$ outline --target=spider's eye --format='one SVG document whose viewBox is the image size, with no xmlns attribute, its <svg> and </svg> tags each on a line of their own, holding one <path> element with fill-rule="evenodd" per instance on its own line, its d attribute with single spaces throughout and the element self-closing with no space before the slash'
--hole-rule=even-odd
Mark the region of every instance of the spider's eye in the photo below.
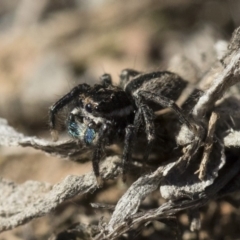
<svg viewBox="0 0 240 240">
<path fill-rule="evenodd" d="M 85 108 L 87 112 L 91 113 L 92 112 L 92 108 L 91 103 L 90 105 L 89 103 L 85 105 Z"/>
</svg>

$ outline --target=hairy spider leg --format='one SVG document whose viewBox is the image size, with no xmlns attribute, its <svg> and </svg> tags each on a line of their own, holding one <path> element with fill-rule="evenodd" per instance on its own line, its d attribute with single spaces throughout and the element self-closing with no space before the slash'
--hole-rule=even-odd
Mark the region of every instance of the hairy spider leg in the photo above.
<svg viewBox="0 0 240 240">
<path fill-rule="evenodd" d="M 138 106 L 138 110 L 135 115 L 134 122 L 134 124 L 131 124 L 126 127 L 126 130 L 124 142 L 124 147 L 122 160 L 123 172 L 123 179 L 125 182 L 126 178 L 126 174 L 131 158 L 132 151 L 133 147 L 133 140 L 135 136 L 138 132 L 143 122 L 143 117 L 145 122 L 148 145 L 143 158 L 144 159 L 143 164 L 146 162 L 151 151 L 154 139 L 155 139 L 155 134 L 154 117 L 154 113 L 151 108 L 149 108 L 147 104 L 145 102 L 144 98 L 140 97 L 138 97 L 142 100 L 139 100 Z"/>
<path fill-rule="evenodd" d="M 93 152 L 92 163 L 93 170 L 97 180 L 98 184 L 101 185 L 101 180 L 100 176 L 99 163 L 101 159 L 103 154 L 103 150 L 105 145 L 106 134 L 107 128 L 107 123 L 103 124 L 99 130 L 99 137 L 94 150 Z"/>
<path fill-rule="evenodd" d="M 57 134 L 58 133 L 54 132 L 56 125 L 56 121 L 55 117 L 58 111 L 68 104 L 77 97 L 79 96 L 79 94 L 87 92 L 90 88 L 91 87 L 87 84 L 80 84 L 72 89 L 71 91 L 60 99 L 54 104 L 50 107 L 49 111 L 50 121 L 50 127 L 52 135 L 55 141 L 56 139 L 57 141 Z"/>
<path fill-rule="evenodd" d="M 126 127 L 125 131 L 124 146 L 122 160 L 122 168 L 123 170 L 122 175 L 123 181 L 126 181 L 126 176 L 127 170 L 129 166 L 129 162 L 130 162 L 133 145 L 133 139 L 135 134 L 135 130 L 134 125 L 131 124 Z"/>
<path fill-rule="evenodd" d="M 181 123 L 186 124 L 186 125 L 191 131 L 195 133 L 196 130 L 195 129 L 193 124 L 191 124 L 191 119 L 186 116 L 183 112 L 176 104 L 174 101 L 161 95 L 159 95 L 141 90 L 141 91 L 138 92 L 138 95 L 143 97 L 144 99 L 149 101 L 154 102 L 165 108 L 170 108 L 174 110 L 174 111 L 178 116 Z"/>
<path fill-rule="evenodd" d="M 135 132 L 136 134 L 139 133 L 140 128 L 143 124 L 143 117 L 141 109 L 139 108 L 136 112 L 135 114 L 134 123 Z"/>
<path fill-rule="evenodd" d="M 120 75 L 119 78 L 120 76 L 119 86 L 124 89 L 125 85 L 130 79 L 132 77 L 134 77 L 140 74 L 141 74 L 141 72 L 131 69 L 125 69 L 123 70 L 122 70 Z"/>
<path fill-rule="evenodd" d="M 138 128 L 140 127 L 139 124 L 140 123 L 142 122 L 142 118 L 144 119 L 145 125 L 145 130 L 147 138 L 148 144 L 148 145 L 143 157 L 144 162 L 146 162 L 147 161 L 152 148 L 153 143 L 155 139 L 155 135 L 154 116 L 155 116 L 153 110 L 148 106 L 146 101 L 142 95 L 138 94 L 137 102 L 136 103 L 138 106 L 138 112 L 134 121 L 134 125 Z"/>
<path fill-rule="evenodd" d="M 112 78 L 110 74 L 104 73 L 106 74 L 103 74 L 100 78 L 101 84 L 106 88 L 111 85 L 112 85 Z"/>
</svg>

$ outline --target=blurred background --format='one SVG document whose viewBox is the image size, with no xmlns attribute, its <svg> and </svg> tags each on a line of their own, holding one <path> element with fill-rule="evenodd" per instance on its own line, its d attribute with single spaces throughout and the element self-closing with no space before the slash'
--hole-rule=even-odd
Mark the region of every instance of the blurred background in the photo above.
<svg viewBox="0 0 240 240">
<path fill-rule="evenodd" d="M 148 0 L 142 1 L 134 0 L 130 1 L 96 0 L 43 0 L 39 1 L 25 0 L 0 0 L 0 117 L 7 119 L 10 124 L 20 131 L 27 135 L 35 135 L 40 137 L 49 138 L 48 127 L 48 107 L 77 84 L 85 82 L 91 84 L 98 81 L 101 74 L 106 73 L 111 73 L 116 84 L 120 71 L 124 68 L 134 68 L 141 71 L 148 71 L 168 69 L 182 74 L 182 64 L 185 60 L 190 66 L 188 71 L 183 73 L 183 77 L 192 82 L 197 82 L 215 62 L 217 43 L 224 43 L 229 40 L 234 29 L 240 25 L 240 1 L 234 0 L 203 1 L 199 0 Z M 91 169 L 89 164 L 84 165 L 60 160 L 29 149 L 2 148 L 0 150 L 0 176 L 21 183 L 29 179 L 54 183 L 62 180 L 67 174 L 81 174 Z M 24 226 L 0 235 L 0 239 L 47 239 L 53 234 L 62 230 L 74 222 L 80 221 L 80 213 L 87 211 L 82 209 L 83 202 L 96 201 L 114 203 L 122 194 L 126 188 L 122 185 L 117 192 L 106 194 L 102 189 L 98 195 L 86 196 L 70 202 L 67 208 L 58 209 L 51 215 L 34 221 Z M 240 239 L 239 224 L 239 210 L 227 201 L 223 200 L 216 203 L 212 203 L 206 208 L 201 239 Z M 198 239 L 189 232 L 186 217 L 183 213 L 179 218 L 184 230 L 184 239 Z M 175 239 L 169 228 L 164 239 Z M 145 239 L 157 239 L 149 237 Z"/>
</svg>

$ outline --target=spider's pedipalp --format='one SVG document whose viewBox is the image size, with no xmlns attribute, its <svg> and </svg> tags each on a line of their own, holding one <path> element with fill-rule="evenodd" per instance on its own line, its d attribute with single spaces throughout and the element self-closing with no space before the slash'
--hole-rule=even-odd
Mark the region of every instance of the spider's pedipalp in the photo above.
<svg viewBox="0 0 240 240">
<path fill-rule="evenodd" d="M 91 87 L 87 84 L 80 84 L 72 89 L 72 90 L 61 98 L 54 104 L 49 108 L 50 126 L 51 132 L 56 132 L 56 128 L 55 130 L 56 125 L 56 121 L 55 117 L 58 112 L 59 111 L 68 104 L 82 93 L 87 92 L 90 88 Z"/>
</svg>

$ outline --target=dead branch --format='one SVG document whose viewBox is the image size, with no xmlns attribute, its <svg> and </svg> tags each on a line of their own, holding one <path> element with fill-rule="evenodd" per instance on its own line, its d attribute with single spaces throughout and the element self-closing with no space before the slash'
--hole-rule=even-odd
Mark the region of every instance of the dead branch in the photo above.
<svg viewBox="0 0 240 240">
<path fill-rule="evenodd" d="M 158 221 L 162 219 L 166 219 L 175 214 L 181 211 L 189 209 L 197 209 L 202 206 L 208 203 L 209 200 L 218 198 L 225 194 L 223 193 L 228 191 L 228 183 L 231 184 L 231 180 L 239 173 L 240 167 L 240 159 L 235 159 L 235 162 L 226 169 L 212 185 L 207 188 L 196 198 L 191 199 L 187 198 L 180 199 L 175 201 L 169 201 L 163 204 L 157 209 L 138 213 L 130 215 L 128 218 L 125 218 L 125 221 L 119 221 L 117 226 L 115 226 L 114 230 L 103 232 L 98 235 L 95 239 L 109 239 L 114 240 L 121 236 L 126 232 L 132 229 L 136 228 L 136 226 L 140 227 L 150 221 Z M 221 189 L 221 196 L 219 193 Z"/>
<path fill-rule="evenodd" d="M 88 147 L 84 146 L 80 143 L 73 141 L 68 140 L 55 142 L 45 140 L 35 137 L 31 137 L 25 136 L 14 129 L 9 125 L 5 119 L 0 118 L 0 145 L 5 146 L 14 146 L 31 147 L 35 149 L 43 151 L 47 153 L 71 160 L 75 161 L 84 162 L 89 161 L 89 155 L 91 154 L 91 150 Z"/>
<path fill-rule="evenodd" d="M 10 229 L 23 224 L 35 218 L 40 217 L 50 212 L 62 203 L 68 199 L 80 194 L 83 194 L 89 192 L 94 192 L 98 187 L 97 181 L 93 172 L 80 176 L 69 175 L 61 182 L 52 186 L 49 184 L 30 181 L 21 185 L 17 185 L 10 181 L 1 179 L 1 192 L 0 199 L 1 203 L 0 211 L 1 215 L 0 220 L 0 232 Z M 118 165 L 120 160 L 118 156 L 113 156 L 106 159 L 101 166 L 101 175 L 104 180 L 116 178 L 121 171 L 121 167 Z"/>
</svg>

